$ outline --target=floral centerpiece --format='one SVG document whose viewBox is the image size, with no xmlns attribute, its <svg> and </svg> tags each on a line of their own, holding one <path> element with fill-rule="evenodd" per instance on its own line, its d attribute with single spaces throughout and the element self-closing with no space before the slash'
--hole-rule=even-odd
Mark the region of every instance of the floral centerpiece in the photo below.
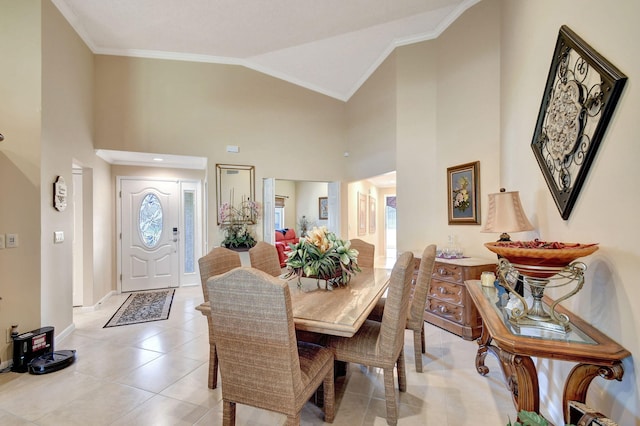
<svg viewBox="0 0 640 426">
<path fill-rule="evenodd" d="M 326 284 L 338 285 L 346 285 L 354 274 L 361 271 L 357 263 L 358 250 L 350 248 L 350 241 L 341 240 L 333 233 L 327 231 L 326 227 L 314 227 L 305 238 L 300 238 L 299 244 L 290 244 L 291 248 L 286 263 L 288 269 L 287 278 L 297 275 L 299 287 L 301 284 L 300 280 L 303 276 L 325 280 Z"/>
<path fill-rule="evenodd" d="M 236 207 L 227 202 L 221 204 L 219 209 L 220 227 L 224 234 L 224 238 L 221 245 L 228 248 L 252 248 L 257 242 L 253 234 L 252 228 L 255 224 L 258 215 L 259 207 L 255 201 L 246 200 Z"/>
</svg>

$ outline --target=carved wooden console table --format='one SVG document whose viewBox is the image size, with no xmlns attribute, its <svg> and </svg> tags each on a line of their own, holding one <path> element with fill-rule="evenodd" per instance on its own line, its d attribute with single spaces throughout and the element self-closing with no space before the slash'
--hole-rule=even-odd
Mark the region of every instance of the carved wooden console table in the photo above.
<svg viewBox="0 0 640 426">
<path fill-rule="evenodd" d="M 479 374 L 485 375 L 490 371 L 484 364 L 487 353 L 495 355 L 498 359 L 517 411 L 523 410 L 539 412 L 539 390 L 537 371 L 531 357 L 537 357 L 574 362 L 578 364 L 570 372 L 565 382 L 562 402 L 565 422 L 569 421 L 569 401 L 577 401 L 584 403 L 589 385 L 594 378 L 598 376 L 608 380 L 621 380 L 624 372 L 621 361 L 632 354 L 630 352 L 589 324 L 562 307 L 556 310 L 569 316 L 571 329 L 568 333 L 560 333 L 528 328 L 515 329 L 508 321 L 508 313 L 499 306 L 497 291 L 494 287 L 482 287 L 480 280 L 467 280 L 465 285 L 482 318 L 483 328 L 481 336 L 478 340 L 479 347 L 476 357 L 476 368 Z M 544 302 L 551 303 L 545 296 Z"/>
</svg>

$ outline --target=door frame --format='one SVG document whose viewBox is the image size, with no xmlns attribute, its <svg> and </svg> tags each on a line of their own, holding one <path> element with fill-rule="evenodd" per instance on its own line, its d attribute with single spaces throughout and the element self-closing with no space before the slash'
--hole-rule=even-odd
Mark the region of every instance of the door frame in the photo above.
<svg viewBox="0 0 640 426">
<path fill-rule="evenodd" d="M 194 257 L 196 266 L 195 271 L 189 279 L 183 274 L 185 253 L 184 232 L 179 232 L 179 250 L 178 287 L 193 285 L 200 285 L 199 270 L 197 266 L 197 261 L 202 255 L 204 248 L 204 229 L 205 223 L 203 219 L 206 215 L 206 205 L 202 202 L 203 186 L 204 184 L 202 180 L 177 178 L 152 177 L 131 175 L 132 176 L 116 176 L 116 186 L 115 190 L 116 202 L 116 232 L 114 237 L 116 245 L 116 289 L 118 294 L 122 293 L 122 202 L 121 193 L 123 180 L 132 180 L 152 182 L 159 181 L 176 180 L 179 184 L 179 209 L 178 220 L 182 227 L 184 220 L 183 195 L 185 190 L 194 190 L 196 197 L 195 239 L 194 250 Z"/>
</svg>

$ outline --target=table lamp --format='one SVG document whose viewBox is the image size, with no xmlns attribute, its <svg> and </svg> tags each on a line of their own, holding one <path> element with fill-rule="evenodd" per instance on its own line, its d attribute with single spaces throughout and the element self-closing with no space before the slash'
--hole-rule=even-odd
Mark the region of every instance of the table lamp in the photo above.
<svg viewBox="0 0 640 426">
<path fill-rule="evenodd" d="M 511 241 L 509 232 L 519 232 L 530 231 L 534 229 L 533 225 L 529 221 L 524 212 L 521 204 L 518 191 L 506 192 L 504 188 L 501 188 L 499 193 L 488 194 L 489 209 L 485 224 L 480 232 L 490 232 L 501 233 L 500 237 L 498 241 Z M 524 283 L 521 275 L 519 275 L 513 289 L 522 296 L 524 293 Z"/>
<path fill-rule="evenodd" d="M 533 226 L 529 221 L 524 212 L 521 204 L 518 191 L 506 192 L 504 188 L 501 188 L 499 193 L 488 194 L 488 214 L 485 224 L 480 232 L 490 232 L 501 233 L 499 241 L 510 241 L 510 237 L 509 232 L 521 232 L 534 230 Z"/>
</svg>

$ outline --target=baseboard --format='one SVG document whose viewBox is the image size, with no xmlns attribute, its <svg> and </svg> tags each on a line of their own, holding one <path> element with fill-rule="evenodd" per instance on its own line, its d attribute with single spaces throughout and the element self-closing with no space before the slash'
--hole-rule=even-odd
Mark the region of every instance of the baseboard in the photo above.
<svg viewBox="0 0 640 426">
<path fill-rule="evenodd" d="M 54 344 L 54 350 L 57 350 L 59 340 L 60 341 L 62 341 L 72 333 L 75 329 L 75 324 L 73 323 L 70 325 L 64 330 L 56 336 L 55 335 Z"/>
</svg>

